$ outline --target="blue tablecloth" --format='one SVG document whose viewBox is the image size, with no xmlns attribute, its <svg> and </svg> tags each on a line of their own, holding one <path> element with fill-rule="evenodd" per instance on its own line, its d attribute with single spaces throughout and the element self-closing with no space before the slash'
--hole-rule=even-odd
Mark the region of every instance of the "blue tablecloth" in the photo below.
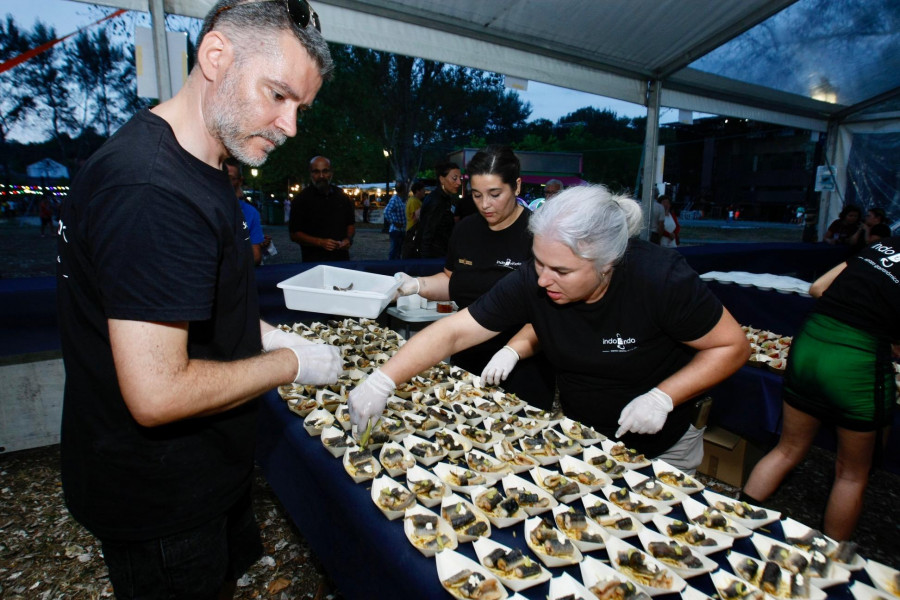
<svg viewBox="0 0 900 600">
<path fill-rule="evenodd" d="M 258 459 L 270 484 L 344 597 L 349 600 L 362 599 L 422 600 L 449 598 L 438 580 L 434 559 L 424 557 L 408 541 L 403 532 L 402 520 L 389 521 L 371 501 L 371 483 L 356 484 L 344 470 L 340 459 L 334 457 L 323 447 L 319 438 L 309 436 L 302 426 L 302 419 L 289 411 L 276 392 L 270 392 L 262 398 Z M 491 539 L 511 547 L 518 547 L 533 557 L 524 540 L 524 525 L 520 524 L 504 529 L 492 528 Z M 709 574 L 688 579 L 688 584 L 708 594 L 715 592 Z M 544 600 L 549 590 L 549 582 L 520 592 L 527 598 Z M 749 539 L 735 540 L 734 550 L 756 558 L 757 554 Z M 829 597 L 845 600 L 851 598 L 847 584 L 828 588 Z M 765 535 L 779 539 L 785 537 L 778 522 L 760 531 Z M 566 571 L 581 582 L 579 569 L 575 566 L 549 569 L 554 577 Z M 730 571 L 724 551 L 709 556 L 723 568 Z M 475 560 L 471 542 L 459 545 L 458 551 Z M 601 560 L 608 559 L 605 549 L 587 554 Z M 684 515 L 679 504 L 669 516 L 682 519 Z M 871 584 L 866 574 L 860 570 L 854 577 Z M 660 598 L 677 598 L 674 594 Z"/>
</svg>

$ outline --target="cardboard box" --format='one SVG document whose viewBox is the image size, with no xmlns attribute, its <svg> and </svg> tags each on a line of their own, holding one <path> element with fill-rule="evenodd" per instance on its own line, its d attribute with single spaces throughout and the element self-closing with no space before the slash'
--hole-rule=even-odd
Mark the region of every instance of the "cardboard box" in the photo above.
<svg viewBox="0 0 900 600">
<path fill-rule="evenodd" d="M 704 433 L 704 458 L 697 471 L 733 486 L 742 487 L 756 463 L 762 456 L 762 450 L 736 434 L 715 426 L 709 426 Z"/>
</svg>

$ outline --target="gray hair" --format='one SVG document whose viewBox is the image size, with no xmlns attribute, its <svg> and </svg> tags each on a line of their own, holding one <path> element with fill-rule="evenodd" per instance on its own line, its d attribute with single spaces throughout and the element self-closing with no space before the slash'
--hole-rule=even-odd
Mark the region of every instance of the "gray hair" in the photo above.
<svg viewBox="0 0 900 600">
<path fill-rule="evenodd" d="M 545 183 L 545 187 L 551 185 L 558 185 L 562 191 L 564 184 L 561 180 L 554 178 L 549 180 Z"/>
<path fill-rule="evenodd" d="M 530 218 L 529 229 L 534 236 L 538 236 L 564 244 L 576 255 L 593 262 L 598 273 L 603 272 L 607 266 L 617 264 L 624 255 L 630 238 L 638 234 L 641 228 L 641 207 L 635 200 L 625 195 L 614 195 L 604 185 L 586 185 L 571 187 L 554 196 L 553 200 L 542 205 Z"/>
<path fill-rule="evenodd" d="M 205 18 L 196 43 L 197 53 L 206 34 L 214 30 L 222 30 L 232 41 L 235 48 L 235 60 L 240 62 L 248 49 L 262 47 L 267 50 L 272 49 L 274 42 L 273 32 L 282 31 L 291 31 L 316 64 L 323 81 L 327 81 L 331 78 L 334 66 L 327 42 L 311 21 L 307 27 L 301 28 L 293 22 L 284 3 L 280 0 L 245 1 L 241 0 L 219 0 L 211 9 Z"/>
</svg>

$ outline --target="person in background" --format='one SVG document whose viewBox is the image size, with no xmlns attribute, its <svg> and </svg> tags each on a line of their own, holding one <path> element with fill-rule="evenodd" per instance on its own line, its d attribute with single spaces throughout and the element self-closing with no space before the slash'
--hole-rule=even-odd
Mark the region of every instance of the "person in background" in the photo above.
<svg viewBox="0 0 900 600">
<path fill-rule="evenodd" d="M 483 342 L 520 323 L 528 323 L 509 344 L 521 358 L 531 357 L 538 347 L 555 367 L 560 403 L 566 416 L 621 440 L 628 447 L 689 472 L 702 462 L 703 432 L 693 426 L 694 399 L 738 370 L 750 358 L 749 343 L 739 325 L 680 255 L 635 238 L 641 228 L 641 208 L 632 198 L 611 194 L 604 186 L 577 186 L 565 190 L 530 216 L 529 230 L 533 233 L 533 258 L 502 279 L 467 308 L 438 321 L 416 334 L 390 359 L 348 394 L 351 423 L 358 429 L 380 416 L 395 386 L 444 358 Z"/>
<path fill-rule="evenodd" d="M 862 237 L 864 240 L 863 245 L 869 245 L 878 240 L 874 239 L 871 239 L 871 232 L 872 228 L 881 225 L 887 226 L 887 219 L 885 211 L 878 207 L 873 207 L 868 210 L 865 218 L 862 223 L 862 228 L 863 232 Z M 881 236 L 885 238 L 889 236 Z"/>
<path fill-rule="evenodd" d="M 330 160 L 323 156 L 317 156 L 310 160 L 311 184 L 305 188 L 293 199 L 289 227 L 291 240 L 300 244 L 303 262 L 347 261 L 350 257 L 349 252 L 355 232 L 355 210 L 352 202 L 342 189 L 331 184 L 333 173 Z"/>
<path fill-rule="evenodd" d="M 369 194 L 364 197 L 362 204 L 362 219 L 364 223 L 369 223 L 369 213 L 370 209 L 373 199 L 373 195 Z"/>
<path fill-rule="evenodd" d="M 863 249 L 854 257 L 832 269 L 812 284 L 809 294 L 818 299 L 810 315 L 793 340 L 784 378 L 782 432 L 776 447 L 755 466 L 743 490 L 744 497 L 753 502 L 765 501 L 806 455 L 822 423 L 836 428 L 837 446 L 834 479 L 825 510 L 824 533 L 836 540 L 847 540 L 852 535 L 859 517 L 876 446 L 884 441 L 895 405 L 896 390 L 891 356 L 900 356 L 900 237 L 888 237 Z"/>
<path fill-rule="evenodd" d="M 521 187 L 520 162 L 510 147 L 492 146 L 476 153 L 466 167 L 470 180 L 474 204 L 478 212 L 461 221 L 453 230 L 443 272 L 427 277 L 413 278 L 403 272 L 396 275 L 402 282 L 397 295 L 405 296 L 417 293 L 428 300 L 439 301 L 453 300 L 461 309 L 468 306 L 497 283 L 531 258 L 531 236 L 527 229 L 531 211 L 516 201 Z M 552 407 L 555 384 L 551 365 L 542 354 L 520 361 L 516 351 L 505 344 L 526 324 L 522 322 L 511 326 L 495 338 L 453 355 L 450 362 L 475 374 L 480 374 L 492 385 L 500 385 L 507 391 L 518 395 L 534 405 L 549 411 Z"/>
<path fill-rule="evenodd" d="M 386 206 L 384 212 L 384 219 L 389 225 L 390 246 L 388 260 L 396 260 L 401 258 L 401 250 L 406 231 L 406 215 L 404 199 L 406 195 L 406 188 L 404 184 L 398 183 L 394 194 Z"/>
<path fill-rule="evenodd" d="M 890 227 L 885 223 L 879 223 L 872 226 L 868 233 L 868 237 L 870 244 L 879 241 L 892 235 Z"/>
<path fill-rule="evenodd" d="M 863 229 L 860 222 L 861 212 L 857 206 L 853 205 L 847 205 L 841 212 L 838 219 L 831 223 L 823 237 L 823 241 L 830 244 L 846 245 L 851 247 L 860 245 L 864 241 L 863 234 Z"/>
<path fill-rule="evenodd" d="M 459 166 L 452 162 L 447 162 L 436 165 L 435 170 L 438 176 L 438 186 L 425 197 L 420 213 L 421 231 L 421 258 L 442 258 L 446 255 L 450 237 L 455 223 L 454 216 L 454 208 L 461 184 L 461 174 Z"/>
<path fill-rule="evenodd" d="M 412 228 L 415 224 L 419 222 L 419 215 L 423 200 L 428 192 L 428 191 L 423 181 L 415 181 L 410 188 L 409 196 L 406 201 L 406 205 L 405 209 L 406 215 L 406 224 L 407 231 Z"/>
<path fill-rule="evenodd" d="M 297 130 L 298 109 L 309 107 L 333 67 L 327 44 L 318 31 L 318 18 L 305 3 L 295 4 L 293 13 L 281 2 L 237 2 L 226 0 L 211 6 L 198 37 L 194 65 L 182 89 L 172 98 L 136 114 L 94 153 L 79 171 L 61 210 L 57 283 L 58 317 L 66 375 L 61 435 L 61 476 L 66 504 L 73 517 L 98 538 L 116 598 L 232 598 L 238 578 L 263 552 L 251 505 L 258 395 L 292 381 L 318 385 L 336 381 L 342 365 L 337 347 L 310 343 L 261 321 L 254 270 L 241 212 L 222 164 L 229 155 L 255 167 Z"/>
<path fill-rule="evenodd" d="M 54 229 L 52 221 L 54 213 L 52 204 L 48 198 L 44 194 L 39 205 L 39 216 L 41 224 L 41 229 L 40 233 L 42 238 L 45 237 L 45 230 L 49 227 L 52 236 Z"/>
<path fill-rule="evenodd" d="M 535 211 L 547 201 L 557 194 L 562 190 L 564 185 L 562 181 L 554 178 L 547 181 L 544 187 L 544 197 L 535 199 L 531 202 L 528 207 L 531 211 Z"/>
<path fill-rule="evenodd" d="M 242 166 L 233 156 L 224 160 L 229 179 L 239 203 L 244 216 L 244 222 L 248 235 L 248 239 L 252 248 L 254 264 L 258 266 L 262 263 L 263 253 L 271 245 L 271 237 L 264 235 L 258 210 L 244 199 L 242 187 L 243 181 Z"/>
<path fill-rule="evenodd" d="M 680 226 L 672 208 L 671 201 L 667 195 L 661 195 L 658 200 L 659 205 L 663 208 L 663 215 L 658 225 L 658 230 L 661 247 L 674 248 L 679 245 L 679 238 Z"/>
</svg>

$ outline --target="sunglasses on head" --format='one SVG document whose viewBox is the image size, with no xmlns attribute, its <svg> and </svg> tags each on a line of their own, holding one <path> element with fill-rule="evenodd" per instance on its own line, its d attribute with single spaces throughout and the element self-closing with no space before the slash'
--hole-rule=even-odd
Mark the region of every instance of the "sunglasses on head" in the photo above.
<svg viewBox="0 0 900 600">
<path fill-rule="evenodd" d="M 265 2 L 278 2 L 285 6 L 294 24 L 304 30 L 311 22 L 317 31 L 321 32 L 321 27 L 319 17 L 306 0 L 262 0 Z M 213 17 L 212 22 L 213 24 L 220 14 L 230 9 L 252 3 L 237 4 L 221 7 Z"/>
</svg>

